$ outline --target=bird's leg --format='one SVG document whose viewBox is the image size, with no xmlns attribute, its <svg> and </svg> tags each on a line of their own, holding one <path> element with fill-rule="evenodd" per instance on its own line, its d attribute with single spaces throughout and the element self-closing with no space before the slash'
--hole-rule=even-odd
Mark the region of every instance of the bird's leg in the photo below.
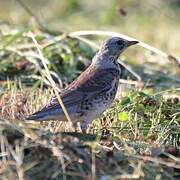
<svg viewBox="0 0 180 180">
<path fill-rule="evenodd" d="M 81 132 L 81 130 L 79 122 L 75 122 L 74 121 L 73 126 L 75 130 L 75 132 Z"/>
<path fill-rule="evenodd" d="M 82 133 L 84 134 L 88 134 L 89 132 L 89 126 L 90 120 L 84 120 L 80 125 Z"/>
</svg>

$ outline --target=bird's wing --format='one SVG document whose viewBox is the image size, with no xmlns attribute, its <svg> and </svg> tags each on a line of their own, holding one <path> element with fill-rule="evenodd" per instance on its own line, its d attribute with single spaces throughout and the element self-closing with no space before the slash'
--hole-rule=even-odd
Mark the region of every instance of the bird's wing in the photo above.
<svg viewBox="0 0 180 180">
<path fill-rule="evenodd" d="M 65 91 L 60 94 L 59 94 L 61 99 L 62 99 L 64 106 L 68 108 L 69 107 L 75 104 L 77 104 L 82 100 L 83 96 L 84 95 L 80 94 L 77 90 L 65 90 Z M 53 97 L 52 97 L 50 101 L 41 111 L 45 111 L 53 109 L 58 107 L 59 109 L 60 107 L 59 102 L 56 96 L 55 96 Z"/>
<path fill-rule="evenodd" d="M 115 68 L 101 69 L 96 69 L 96 67 L 94 66 L 90 66 L 87 70 L 78 77 L 75 81 L 70 84 L 68 89 L 69 89 L 77 88 L 77 90 L 83 92 L 96 94 L 106 90 L 112 87 L 112 83 L 117 77 L 119 80 L 120 74 L 120 70 Z"/>
<path fill-rule="evenodd" d="M 112 82 L 113 82 L 116 75 L 120 75 L 118 70 L 113 68 L 105 70 L 98 70 L 94 67 L 92 65 L 90 69 L 90 67 L 85 71 L 73 82 L 68 86 L 68 88 L 61 93 L 60 96 L 66 108 L 73 106 L 71 105 L 79 104 L 84 99 L 88 99 L 98 95 L 104 92 L 105 91 L 109 91 L 112 87 Z M 50 102 L 50 103 L 45 106 L 41 111 L 53 109 L 59 106 L 59 103 L 56 97 L 53 97 Z"/>
</svg>

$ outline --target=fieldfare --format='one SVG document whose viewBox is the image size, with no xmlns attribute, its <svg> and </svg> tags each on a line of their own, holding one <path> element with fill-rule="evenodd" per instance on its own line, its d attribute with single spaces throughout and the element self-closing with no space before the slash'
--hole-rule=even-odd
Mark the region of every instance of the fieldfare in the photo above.
<svg viewBox="0 0 180 180">
<path fill-rule="evenodd" d="M 90 122 L 94 119 L 100 116 L 106 109 L 110 107 L 115 97 L 121 75 L 121 67 L 117 60 L 120 54 L 128 47 L 134 45 L 138 43 L 138 41 L 130 41 L 117 37 L 113 37 L 106 40 L 101 46 L 99 50 L 94 57 L 90 66 L 75 80 L 65 89 L 59 94 L 61 98 L 73 123 L 80 122 L 81 128 L 83 132 L 86 130 Z M 65 121 L 66 119 L 63 110 L 62 110 L 56 97 L 53 97 L 49 103 L 42 109 L 26 118 L 26 120 L 44 121 L 51 120 L 56 120 Z"/>
</svg>

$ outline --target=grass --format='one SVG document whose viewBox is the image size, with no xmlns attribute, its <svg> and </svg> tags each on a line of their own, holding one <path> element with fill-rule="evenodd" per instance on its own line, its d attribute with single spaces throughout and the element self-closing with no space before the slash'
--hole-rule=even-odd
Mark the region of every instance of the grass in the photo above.
<svg viewBox="0 0 180 180">
<path fill-rule="evenodd" d="M 3 24 L 0 27 L 0 106 L 0 179 L 103 179 L 129 179 L 133 178 L 140 179 L 179 179 L 180 175 L 180 96 L 178 59 L 169 58 L 169 55 L 178 55 L 178 45 L 174 47 L 171 42 L 177 38 L 176 33 L 178 24 L 169 27 L 169 21 L 162 21 L 162 15 L 157 22 L 157 29 L 153 32 L 145 31 L 146 27 L 152 28 L 146 23 L 156 19 L 153 15 L 152 19 L 143 16 L 143 2 L 139 8 L 138 21 L 143 27 L 141 36 L 136 30 L 133 34 L 125 22 L 121 19 L 124 29 L 120 32 L 125 32 L 138 39 L 143 36 L 147 41 L 156 42 L 152 37 L 157 37 L 156 47 L 166 50 L 171 50 L 171 52 L 161 52 L 142 43 L 143 49 L 139 47 L 133 48 L 122 55 L 121 60 L 130 66 L 136 77 L 135 79 L 130 72 L 126 71 L 115 102 L 112 107 L 99 118 L 93 121 L 90 127 L 90 134 L 83 135 L 78 132 L 74 132 L 68 122 L 58 122 L 28 123 L 23 120 L 25 116 L 38 110 L 48 102 L 51 96 L 55 94 L 51 85 L 55 88 L 55 92 L 66 86 L 80 74 L 89 64 L 102 38 L 107 32 L 98 31 L 98 35 L 90 35 L 82 36 L 82 32 L 87 34 L 88 31 L 67 33 L 54 34 L 36 26 L 28 28 Z M 97 20 L 93 25 L 98 27 L 104 23 L 111 29 L 119 31 L 116 24 L 118 20 L 113 18 L 117 13 L 112 11 L 116 5 L 115 1 L 109 11 L 97 15 L 102 21 Z M 77 8 L 82 8 L 82 4 L 75 1 L 68 1 L 71 5 L 68 10 L 79 16 L 76 12 Z M 124 2 L 123 7 L 126 7 L 129 15 L 129 7 L 134 13 L 136 3 Z M 174 28 L 172 38 L 165 44 L 164 35 Z M 82 22 L 82 28 L 87 17 L 82 16 L 76 20 Z M 75 23 L 67 14 L 64 21 Z M 134 22 L 134 16 L 130 16 L 127 22 Z M 144 84 L 135 81 L 137 77 L 141 78 Z M 89 34 L 97 34 L 97 31 L 89 31 Z M 150 8 L 147 14 L 154 14 Z M 135 29 L 136 25 L 131 23 L 131 27 Z M 97 7 L 103 7 L 100 1 Z M 160 7 L 164 8 L 163 3 Z"/>
<path fill-rule="evenodd" d="M 161 85 L 161 91 L 157 90 L 151 86 L 145 88 L 140 92 L 134 90 L 127 93 L 128 88 L 133 89 L 132 85 L 123 85 L 119 95 L 124 97 L 117 100 L 112 108 L 108 111 L 98 120 L 93 121 L 91 128 L 90 135 L 82 135 L 72 131 L 68 122 L 64 123 L 54 122 L 36 123 L 28 124 L 22 120 L 25 115 L 36 111 L 45 104 L 53 93 L 51 88 L 47 88 L 49 83 L 40 60 L 41 58 L 32 44 L 32 40 L 26 36 L 26 32 L 5 36 L 4 39 L 10 39 L 10 44 L 2 47 L 4 60 L 2 63 L 1 75 L 6 77 L 8 71 L 9 81 L 2 81 L 0 106 L 1 104 L 1 142 L 2 146 L 1 150 L 2 162 L 2 177 L 6 178 L 14 176 L 20 179 L 31 177 L 35 179 L 53 178 L 76 179 L 93 179 L 105 177 L 109 179 L 114 178 L 138 178 L 142 177 L 151 178 L 151 174 L 154 173 L 154 178 L 161 177 L 166 179 L 178 177 L 179 161 L 179 129 L 180 113 L 179 109 L 180 105 L 179 90 L 176 80 L 168 82 L 175 87 L 171 91 L 163 92 L 163 86 Z M 86 66 L 81 62 L 71 62 L 74 64 L 69 64 L 72 58 L 79 56 L 86 57 L 92 56 L 94 51 L 91 47 L 82 41 L 70 38 L 65 39 L 59 42 L 54 42 L 49 46 L 45 46 L 42 52 L 51 60 L 44 63 L 47 63 L 48 70 L 52 75 L 53 79 L 63 85 L 62 81 L 59 77 L 54 68 L 58 67 L 56 63 L 61 63 L 64 68 L 75 67 L 77 74 Z M 42 35 L 38 35 L 39 43 L 51 41 Z M 14 67 L 13 72 L 8 59 L 13 55 Z M 17 42 L 25 43 L 28 48 L 19 48 Z M 58 55 L 62 55 L 55 62 L 50 58 Z M 66 76 L 66 68 L 62 73 L 60 77 Z M 159 72 L 155 75 L 161 79 L 162 74 Z M 80 54 L 78 48 L 87 48 L 81 51 L 82 55 Z M 123 94 L 123 87 L 127 92 Z M 85 51 L 89 49 L 90 55 Z M 170 94 L 176 94 L 172 98 Z M 28 71 L 21 71 L 26 68 Z M 60 50 L 62 54 L 57 54 Z M 150 83 L 157 83 L 156 79 L 155 81 Z M 170 78 L 175 75 L 167 76 Z M 145 77 L 144 82 L 148 81 Z M 65 51 L 65 55 L 63 56 L 63 51 Z M 16 77 L 12 76 L 16 73 Z M 39 91 L 36 87 L 40 87 Z"/>
</svg>

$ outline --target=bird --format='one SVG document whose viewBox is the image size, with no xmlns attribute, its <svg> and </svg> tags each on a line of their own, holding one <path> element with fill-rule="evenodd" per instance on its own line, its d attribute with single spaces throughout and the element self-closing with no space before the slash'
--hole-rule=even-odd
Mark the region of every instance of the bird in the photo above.
<svg viewBox="0 0 180 180">
<path fill-rule="evenodd" d="M 106 110 L 111 106 L 115 98 L 122 72 L 120 62 L 119 64 L 118 59 L 121 53 L 130 46 L 134 45 L 139 42 L 135 40 L 129 40 L 118 37 L 111 37 L 104 41 L 101 45 L 98 51 L 93 58 L 91 63 L 87 69 L 83 72 L 71 83 L 64 89 L 59 94 L 74 125 L 79 121 L 82 132 L 86 132 L 90 124 L 93 120 L 97 118 Z M 26 120 L 43 121 L 54 120 L 65 121 L 67 120 L 61 107 L 56 96 L 53 96 L 48 104 L 44 106 L 41 110 L 34 113 L 26 117 Z"/>
</svg>

